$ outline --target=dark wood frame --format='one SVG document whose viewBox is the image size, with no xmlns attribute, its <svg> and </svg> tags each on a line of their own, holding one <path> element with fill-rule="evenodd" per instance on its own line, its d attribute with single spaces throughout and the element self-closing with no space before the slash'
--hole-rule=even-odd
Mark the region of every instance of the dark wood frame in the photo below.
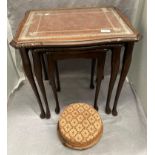
<svg viewBox="0 0 155 155">
<path fill-rule="evenodd" d="M 131 38 L 127 35 L 126 37 L 120 38 L 122 37 L 118 38 L 119 37 L 115 38 L 104 39 L 94 40 L 81 41 L 67 42 L 58 42 L 60 43 L 53 42 L 55 43 L 49 42 L 45 42 L 40 44 L 39 42 L 33 43 L 22 43 L 18 42 L 18 38 L 20 34 L 20 32 L 31 11 L 41 11 L 41 9 L 31 10 L 27 11 L 25 14 L 25 16 L 19 25 L 15 36 L 11 42 L 10 43 L 14 48 L 18 48 L 18 49 L 23 47 L 28 48 L 34 48 L 51 47 L 73 47 L 82 46 L 99 45 L 113 43 L 126 42 L 131 41 L 135 42 L 141 39 L 142 36 L 140 34 L 132 25 L 128 19 L 118 8 L 111 6 L 106 6 L 106 8 L 111 8 L 115 10 L 124 21 L 130 28 L 133 32 L 135 35 L 135 37 L 131 37 Z M 51 9 L 53 10 L 66 10 L 71 9 L 69 10 L 78 9 L 84 9 L 82 8 L 63 8 L 61 9 Z M 47 9 L 47 11 L 50 10 L 50 9 Z M 88 8 L 89 10 L 89 7 Z"/>
<path fill-rule="evenodd" d="M 61 42 L 57 43 L 45 42 L 41 44 L 36 42 L 37 43 L 22 43 L 18 42 L 18 38 L 22 27 L 26 20 L 29 14 L 29 12 L 26 13 L 24 18 L 19 27 L 15 37 L 10 44 L 14 47 L 20 50 L 22 60 L 25 73 L 28 79 L 37 98 L 38 102 L 41 111 L 40 118 L 50 118 L 50 113 L 47 100 L 45 96 L 46 96 L 45 90 L 43 85 L 41 72 L 44 65 L 39 59 L 43 56 L 38 56 L 38 53 L 49 50 L 53 52 L 44 52 L 49 54 L 48 59 L 48 63 L 49 73 L 51 74 L 50 79 L 55 94 L 56 88 L 53 76 L 54 74 L 55 67 L 53 67 L 56 61 L 52 59 L 54 59 L 54 54 L 57 54 L 56 50 L 62 51 L 65 58 L 68 58 L 64 55 L 69 49 L 69 53 L 66 54 L 70 57 L 73 53 L 73 49 L 75 51 L 81 52 L 80 56 L 85 52 L 89 51 L 94 51 L 94 56 L 89 58 L 93 59 L 92 62 L 91 77 L 91 82 L 90 87 L 93 88 L 93 84 L 92 84 L 94 73 L 95 59 L 98 59 L 97 83 L 96 94 L 95 96 L 98 96 L 98 91 L 100 86 L 101 80 L 101 73 L 103 77 L 103 70 L 99 69 L 105 66 L 101 62 L 97 56 L 97 51 L 95 55 L 96 49 L 103 50 L 110 46 L 112 51 L 111 70 L 111 76 L 109 85 L 107 101 L 105 110 L 107 114 L 112 113 L 115 117 L 117 114 L 117 105 L 121 90 L 127 74 L 129 69 L 132 57 L 132 53 L 134 45 L 134 42 L 138 41 L 141 37 L 140 35 L 131 24 L 129 21 L 117 8 L 111 7 L 111 8 L 115 9 L 120 16 L 130 28 L 134 32 L 135 37 L 131 37 L 127 36 L 122 38 L 111 38 L 107 39 L 93 40 L 73 42 Z M 118 85 L 115 98 L 114 105 L 111 111 L 110 102 L 112 92 L 115 82 L 119 70 L 120 62 L 120 52 L 123 45 L 125 49 L 124 52 L 122 68 Z M 46 114 L 43 108 L 39 94 L 35 83 L 29 58 L 28 54 L 29 50 L 34 51 L 33 56 L 35 62 L 34 66 L 36 78 L 42 93 L 46 107 Z M 95 97 L 94 106 L 97 110 L 97 97 Z M 59 105 L 56 100 L 57 105 L 56 107 L 56 111 L 58 114 L 59 110 Z M 36 68 L 37 65 L 39 65 L 41 69 Z M 51 53 L 53 57 L 51 58 L 49 53 Z M 58 55 L 57 59 L 61 58 Z M 56 75 L 58 76 L 58 70 Z"/>
</svg>

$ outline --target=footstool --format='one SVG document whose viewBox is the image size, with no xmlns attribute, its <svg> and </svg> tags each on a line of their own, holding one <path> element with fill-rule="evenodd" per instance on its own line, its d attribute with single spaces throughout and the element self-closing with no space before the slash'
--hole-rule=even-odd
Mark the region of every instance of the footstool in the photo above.
<svg viewBox="0 0 155 155">
<path fill-rule="evenodd" d="M 64 145 L 69 147 L 75 149 L 81 150 L 86 149 L 91 147 L 97 143 L 101 137 L 103 132 L 103 124 L 102 120 L 99 115 L 99 114 L 91 105 L 83 103 L 73 103 L 75 104 L 71 104 L 65 108 L 63 112 L 61 113 L 60 118 L 58 124 L 58 134 L 60 138 L 60 139 Z"/>
</svg>

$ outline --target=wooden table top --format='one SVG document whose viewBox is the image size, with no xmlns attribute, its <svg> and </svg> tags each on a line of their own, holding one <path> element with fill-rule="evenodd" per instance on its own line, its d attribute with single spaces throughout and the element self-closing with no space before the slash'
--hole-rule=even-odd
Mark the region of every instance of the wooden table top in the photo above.
<svg viewBox="0 0 155 155">
<path fill-rule="evenodd" d="M 14 38 L 11 43 L 11 45 L 17 48 L 21 47 L 42 46 L 74 45 L 82 44 L 97 43 L 115 42 L 126 41 L 135 41 L 139 40 L 139 34 L 134 28 L 125 16 L 123 16 L 119 10 L 110 6 L 109 8 L 95 8 L 75 9 L 71 9 L 49 10 L 36 10 L 28 11 L 25 16 L 18 29 Z"/>
</svg>

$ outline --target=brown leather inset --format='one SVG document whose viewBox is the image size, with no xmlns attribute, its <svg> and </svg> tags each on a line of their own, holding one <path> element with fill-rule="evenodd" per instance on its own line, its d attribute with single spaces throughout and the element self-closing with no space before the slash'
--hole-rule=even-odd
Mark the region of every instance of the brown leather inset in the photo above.
<svg viewBox="0 0 155 155">
<path fill-rule="evenodd" d="M 21 26 L 14 40 L 17 45 L 32 45 L 36 44 L 37 45 L 41 44 L 42 45 L 46 44 L 50 45 L 57 44 L 69 44 L 78 42 L 91 41 L 97 41 L 106 42 L 107 40 L 118 41 L 122 39 L 127 40 L 137 40 L 138 35 L 128 23 L 124 20 L 114 8 L 90 8 L 88 9 L 79 9 L 57 10 L 48 10 L 30 11 L 28 15 L 25 17 L 24 22 Z"/>
</svg>

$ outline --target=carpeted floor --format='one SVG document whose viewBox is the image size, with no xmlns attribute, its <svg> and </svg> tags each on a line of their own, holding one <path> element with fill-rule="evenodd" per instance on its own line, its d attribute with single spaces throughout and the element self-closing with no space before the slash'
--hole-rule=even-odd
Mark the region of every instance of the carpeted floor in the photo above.
<svg viewBox="0 0 155 155">
<path fill-rule="evenodd" d="M 39 108 L 36 99 L 30 86 L 27 80 L 23 85 L 11 96 L 8 102 L 8 155 L 146 155 L 146 117 L 144 114 L 141 104 L 132 90 L 128 82 L 125 82 L 119 101 L 118 108 L 118 116 L 114 117 L 111 115 L 106 115 L 104 111 L 106 100 L 109 78 L 107 75 L 102 83 L 98 101 L 99 108 L 99 112 L 103 120 L 104 124 L 104 131 L 103 135 L 98 144 L 91 148 L 83 151 L 79 151 L 70 149 L 63 146 L 59 139 L 57 135 L 57 124 L 59 116 L 54 113 L 55 103 L 50 85 L 46 80 L 45 85 L 48 99 L 51 111 L 51 120 L 43 119 L 43 120 L 39 118 Z M 80 77 L 74 76 L 70 76 L 66 75 L 61 77 L 61 91 L 58 95 L 61 108 L 61 112 L 63 110 L 64 106 L 74 102 L 83 102 L 93 104 L 95 90 L 89 89 L 89 83 L 90 79 L 86 76 Z M 114 97 L 112 97 L 111 104 L 112 105 Z"/>
</svg>

